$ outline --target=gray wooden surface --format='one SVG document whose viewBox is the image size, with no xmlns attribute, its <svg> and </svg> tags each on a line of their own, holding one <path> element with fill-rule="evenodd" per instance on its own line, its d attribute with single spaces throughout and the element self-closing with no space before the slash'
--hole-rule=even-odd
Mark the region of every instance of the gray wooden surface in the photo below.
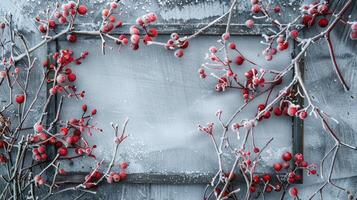
<svg viewBox="0 0 357 200">
<path fill-rule="evenodd" d="M 357 123 L 355 122 L 357 118 L 356 102 L 357 84 L 355 80 L 357 62 L 356 57 L 357 42 L 348 39 L 349 29 L 341 25 L 332 33 L 338 59 L 345 77 L 351 88 L 350 92 L 344 92 L 335 75 L 328 54 L 326 43 L 322 42 L 309 50 L 306 60 L 306 80 L 308 89 L 320 107 L 338 120 L 340 124 L 335 124 L 334 127 L 343 140 L 353 145 L 357 145 L 356 138 Z M 144 6 L 138 1 L 126 1 L 132 6 L 126 11 L 129 17 L 122 16 L 129 22 L 141 14 L 145 13 L 147 9 L 159 10 L 160 20 L 173 22 L 200 21 L 208 21 L 228 9 L 227 1 L 195 1 L 195 3 L 186 3 L 180 0 L 164 1 L 144 0 L 151 6 Z M 190 200 L 201 199 L 205 185 L 175 185 L 141 184 L 117 184 L 113 185 L 105 185 L 99 193 L 98 197 L 90 196 L 85 196 L 84 199 L 121 199 L 134 200 L 138 199 L 159 200 L 179 200 L 183 199 Z M 32 0 L 1 0 L 0 5 L 0 14 L 11 11 L 15 16 L 20 28 L 25 30 L 29 34 L 38 35 L 32 21 L 28 17 L 33 17 L 40 8 L 53 1 L 40 0 L 36 1 Z M 305 123 L 305 154 L 307 160 L 320 160 L 332 144 L 330 139 L 325 134 L 320 124 L 314 118 L 308 118 Z M 346 187 L 355 193 L 357 186 L 357 170 L 356 166 L 357 154 L 341 149 L 334 177 L 339 185 Z M 322 180 L 310 177 L 305 177 L 305 185 L 298 186 L 302 195 L 302 199 L 306 199 L 306 194 L 313 192 Z M 346 194 L 329 186 L 325 191 L 325 199 L 346 199 Z M 237 16 L 235 20 L 245 20 L 249 2 L 245 1 L 240 4 L 238 13 L 245 16 Z M 65 194 L 56 199 L 68 199 L 77 196 L 79 194 Z M 96 8 L 92 15 L 93 19 L 99 19 L 100 10 Z M 353 20 L 357 18 L 357 8 L 356 2 L 351 16 Z M 268 195 L 266 199 L 277 199 L 274 195 Z M 93 1 L 97 8 L 102 4 L 97 1 Z M 300 1 L 291 1 L 295 3 Z"/>
</svg>

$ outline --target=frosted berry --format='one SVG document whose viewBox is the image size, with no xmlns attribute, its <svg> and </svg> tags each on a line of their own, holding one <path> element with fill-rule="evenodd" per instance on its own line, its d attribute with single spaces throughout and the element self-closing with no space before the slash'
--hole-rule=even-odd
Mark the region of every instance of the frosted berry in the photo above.
<svg viewBox="0 0 357 200">
<path fill-rule="evenodd" d="M 352 31 L 357 31 L 357 22 L 353 22 L 355 23 L 352 23 L 351 28 Z"/>
<path fill-rule="evenodd" d="M 291 188 L 290 188 L 289 192 L 290 196 L 295 197 L 299 196 L 298 195 L 298 189 L 295 187 Z"/>
<path fill-rule="evenodd" d="M 58 149 L 58 154 L 61 156 L 67 156 L 68 154 L 68 149 L 66 147 L 62 147 Z"/>
<path fill-rule="evenodd" d="M 175 51 L 175 57 L 179 58 L 183 56 L 184 55 L 184 51 L 181 49 L 179 49 Z"/>
<path fill-rule="evenodd" d="M 79 5 L 77 9 L 78 14 L 83 15 L 85 15 L 87 12 L 87 7 L 84 5 Z"/>
<path fill-rule="evenodd" d="M 72 43 L 75 43 L 77 41 L 77 37 L 76 34 L 70 34 L 67 36 L 67 40 Z"/>
<path fill-rule="evenodd" d="M 299 114 L 299 118 L 303 120 L 304 119 L 308 116 L 308 113 L 305 111 L 301 111 Z"/>
<path fill-rule="evenodd" d="M 299 35 L 299 34 L 298 30 L 294 29 L 295 30 L 291 30 L 290 35 L 290 36 L 292 39 L 296 39 Z"/>
<path fill-rule="evenodd" d="M 321 14 L 327 14 L 329 10 L 328 6 L 325 4 L 321 4 L 323 5 L 319 5 L 317 10 L 319 10 L 317 11 Z"/>
<path fill-rule="evenodd" d="M 108 17 L 109 13 L 109 10 L 107 9 L 103 9 L 102 12 L 102 16 L 104 17 Z"/>
<path fill-rule="evenodd" d="M 259 13 L 260 11 L 261 13 L 261 8 L 259 4 L 254 4 L 251 9 L 251 12 L 255 14 Z"/>
<path fill-rule="evenodd" d="M 46 33 L 47 31 L 47 26 L 46 26 L 42 24 L 41 24 L 38 29 L 40 29 L 38 30 L 42 33 Z"/>
<path fill-rule="evenodd" d="M 254 27 L 254 21 L 251 19 L 250 19 L 246 21 L 245 24 L 249 29 L 250 27 L 250 29 Z"/>
<path fill-rule="evenodd" d="M 350 35 L 350 38 L 354 40 L 356 40 L 357 38 L 357 31 L 352 31 Z"/>
<path fill-rule="evenodd" d="M 124 170 L 127 169 L 127 168 L 129 164 L 126 162 L 124 162 L 120 164 L 120 168 Z"/>
<path fill-rule="evenodd" d="M 209 51 L 212 53 L 217 53 L 218 49 L 214 46 L 213 46 L 209 48 Z"/>
<path fill-rule="evenodd" d="M 43 125 L 39 123 L 36 123 L 34 126 L 34 130 L 38 133 L 42 132 L 43 130 Z"/>
<path fill-rule="evenodd" d="M 0 78 L 6 78 L 7 76 L 7 75 L 6 71 L 0 71 Z"/>
<path fill-rule="evenodd" d="M 56 22 L 55 21 L 50 19 L 49 21 L 48 19 L 48 24 L 50 29 L 55 29 L 56 27 Z"/>
<path fill-rule="evenodd" d="M 304 161 L 304 157 L 303 154 L 299 153 L 297 153 L 296 155 L 295 153 L 294 159 L 295 157 L 295 161 L 300 162 Z"/>
<path fill-rule="evenodd" d="M 110 5 L 112 9 L 116 9 L 118 7 L 118 3 L 114 2 L 113 1 Z"/>
<path fill-rule="evenodd" d="M 222 40 L 226 41 L 230 39 L 230 34 L 228 33 L 224 33 L 222 36 Z"/>
</svg>

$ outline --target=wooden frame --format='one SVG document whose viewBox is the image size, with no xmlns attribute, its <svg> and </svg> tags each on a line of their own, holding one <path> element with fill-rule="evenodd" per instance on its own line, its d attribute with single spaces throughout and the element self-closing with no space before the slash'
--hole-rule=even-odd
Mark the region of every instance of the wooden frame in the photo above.
<svg viewBox="0 0 357 200">
<path fill-rule="evenodd" d="M 182 173 L 167 174 L 159 173 L 136 173 L 134 174 L 128 174 L 127 179 L 124 181 L 128 183 L 147 184 L 206 184 L 210 182 L 214 174 L 209 173 L 205 174 L 199 173 L 192 173 L 188 174 Z M 167 35 L 176 32 L 183 35 L 187 35 L 195 33 L 198 30 L 207 24 L 184 24 L 186 25 L 178 24 L 159 24 L 154 26 L 161 30 L 160 35 Z M 231 24 L 230 30 L 230 34 L 236 36 L 259 36 L 262 32 L 267 33 L 271 32 L 273 26 L 269 24 L 256 24 L 253 29 L 249 29 L 243 24 Z M 293 154 L 299 153 L 303 153 L 303 121 L 296 117 L 292 117 L 293 126 L 292 127 L 292 150 Z M 58 175 L 56 183 L 68 184 L 79 183 L 83 182 L 84 178 L 88 173 L 80 172 L 69 172 L 65 175 Z M 220 36 L 220 33 L 225 32 L 226 24 L 216 24 L 211 27 L 202 33 L 201 35 L 211 36 L 213 35 Z M 91 37 L 95 36 L 99 37 L 96 31 L 87 30 L 86 28 L 79 25 L 76 30 L 86 30 L 85 32 L 75 31 L 82 36 L 87 36 Z M 59 42 L 66 39 L 62 37 L 49 44 L 48 45 L 48 53 L 59 50 Z M 54 118 L 58 99 L 55 98 L 51 103 L 51 107 L 48 121 Z M 126 31 L 115 31 L 113 34 L 117 35 L 122 34 L 130 34 L 127 31 L 132 24 L 124 24 L 124 27 L 120 29 Z M 295 44 L 293 49 L 292 58 L 296 55 L 299 50 Z M 300 96 L 297 100 L 300 105 L 303 105 L 303 100 Z M 302 175 L 302 170 L 297 170 L 296 173 Z M 299 67 L 303 68 L 303 62 L 301 62 Z M 238 182 L 243 180 L 243 178 L 237 178 Z M 303 183 L 301 179 L 298 183 Z"/>
</svg>

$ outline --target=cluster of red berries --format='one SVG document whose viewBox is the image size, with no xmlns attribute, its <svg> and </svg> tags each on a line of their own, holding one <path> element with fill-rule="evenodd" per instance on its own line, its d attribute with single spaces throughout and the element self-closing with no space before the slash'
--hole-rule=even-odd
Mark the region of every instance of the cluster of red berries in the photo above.
<svg viewBox="0 0 357 200">
<path fill-rule="evenodd" d="M 52 63 L 48 58 L 43 62 L 43 66 L 50 71 L 54 71 L 57 76 L 53 80 L 49 79 L 48 82 L 56 81 L 53 87 L 49 89 L 50 94 L 54 95 L 57 93 L 61 93 L 66 90 L 67 94 L 69 89 L 74 92 L 68 94 L 69 97 L 74 96 L 84 97 L 85 93 L 86 92 L 82 91 L 76 94 L 76 88 L 73 84 L 77 79 L 76 75 L 69 66 L 70 63 L 74 63 L 78 65 L 81 64 L 82 60 L 88 56 L 88 51 L 83 52 L 79 58 L 74 58 L 74 54 L 72 50 L 62 50 L 53 54 L 53 59 Z M 54 64 L 57 63 L 58 67 Z"/>
<path fill-rule="evenodd" d="M 320 27 L 324 27 L 328 26 L 329 22 L 329 20 L 325 17 L 323 17 L 329 13 L 329 5 L 324 3 L 322 4 L 318 2 L 315 2 L 308 5 L 303 6 L 302 9 L 303 15 L 301 23 L 306 26 L 309 27 L 313 26 L 315 24 L 315 20 L 320 16 L 323 16 L 318 20 L 318 24 Z"/>
<path fill-rule="evenodd" d="M 111 2 L 110 5 L 110 7 L 108 8 L 103 9 L 102 12 L 103 23 L 101 28 L 100 31 L 104 33 L 108 33 L 112 31 L 116 28 L 118 28 L 122 27 L 123 23 L 122 21 L 115 19 L 117 18 L 113 15 L 113 11 L 117 9 L 119 6 L 119 4 L 115 2 Z"/>
<path fill-rule="evenodd" d="M 276 116 L 280 116 L 285 115 L 287 116 L 298 117 L 303 120 L 307 118 L 308 116 L 306 109 L 302 108 L 300 108 L 300 106 L 291 102 L 284 100 L 283 100 L 280 105 L 280 106 L 273 108 L 273 111 Z"/>
<path fill-rule="evenodd" d="M 257 14 L 261 12 L 262 12 L 263 8 L 262 9 L 262 5 L 258 4 L 261 2 L 258 0 L 251 0 L 251 4 L 252 4 L 251 10 L 252 14 Z M 277 6 L 271 7 L 273 12 L 278 13 L 282 12 L 281 11 L 281 7 L 279 5 L 275 5 Z"/>
<path fill-rule="evenodd" d="M 355 23 L 352 23 L 351 28 L 350 38 L 354 40 L 357 40 L 357 22 L 353 22 Z"/>
<path fill-rule="evenodd" d="M 280 172 L 284 169 L 292 171 L 287 172 L 287 182 L 291 184 L 296 182 L 297 181 L 301 180 L 301 175 L 295 173 L 295 171 L 290 169 L 290 162 L 294 160 L 295 169 L 303 169 L 308 170 L 309 175 L 310 174 L 315 175 L 317 174 L 316 168 L 316 164 L 308 164 L 308 163 L 304 158 L 303 154 L 299 153 L 295 154 L 293 158 L 292 153 L 288 152 L 284 152 L 281 157 L 282 161 L 282 162 L 275 163 L 274 162 L 273 167 L 276 172 Z"/>
<path fill-rule="evenodd" d="M 103 173 L 97 170 L 93 171 L 95 172 L 92 172 L 89 174 L 85 176 L 85 180 L 84 184 L 86 188 L 90 189 L 91 188 L 96 188 L 97 186 L 96 182 L 100 180 L 103 176 Z"/>
<path fill-rule="evenodd" d="M 41 33 L 47 33 L 49 29 L 54 29 L 57 27 L 57 23 L 61 24 L 65 24 L 69 22 L 68 21 L 69 17 L 73 17 L 77 14 L 81 15 L 85 15 L 87 12 L 87 7 L 84 5 L 79 5 L 75 2 L 74 1 L 70 1 L 67 3 L 62 5 L 62 9 L 58 9 L 55 13 L 53 18 L 48 19 L 44 20 L 42 19 L 38 16 L 36 17 L 36 21 L 40 24 L 38 28 Z"/>
<path fill-rule="evenodd" d="M 127 162 L 124 162 L 120 164 L 120 167 L 121 171 L 119 172 L 112 172 L 114 171 L 110 172 L 110 173 L 107 177 L 107 182 L 109 183 L 118 182 L 124 180 L 127 176 L 126 171 L 125 173 L 126 168 L 127 170 L 128 164 Z"/>
<path fill-rule="evenodd" d="M 188 38 L 181 38 L 178 33 L 172 33 L 169 40 L 166 43 L 165 48 L 169 50 L 172 50 L 177 49 L 174 53 L 175 57 L 179 58 L 183 57 L 184 53 L 184 50 L 182 49 L 186 49 L 189 45 L 189 40 L 186 39 Z"/>
<path fill-rule="evenodd" d="M 265 81 L 264 77 L 265 73 L 265 70 L 261 69 L 259 72 L 256 68 L 251 68 L 251 69 L 244 73 L 244 74 L 246 78 L 246 88 L 252 89 L 256 89 L 258 87 L 264 87 Z"/>
<path fill-rule="evenodd" d="M 285 39 L 283 35 L 279 35 L 279 37 L 277 39 L 277 44 L 278 42 L 277 49 L 279 51 L 283 51 L 288 49 L 289 47 L 289 42 Z"/>
<path fill-rule="evenodd" d="M 142 40 L 144 44 L 148 44 L 153 39 L 151 38 L 156 37 L 158 36 L 158 32 L 156 28 L 154 28 L 148 29 L 148 26 L 153 23 L 157 20 L 157 16 L 155 13 L 151 12 L 138 18 L 136 21 L 137 25 L 141 26 L 145 32 L 146 33 Z M 138 27 L 134 25 L 130 27 L 130 31 L 131 37 L 130 35 L 131 46 L 133 50 L 137 50 L 139 48 L 140 38 L 140 31 Z"/>
<path fill-rule="evenodd" d="M 44 145 L 40 145 L 39 147 L 35 148 L 34 147 L 32 151 L 34 159 L 38 161 L 45 160 L 48 158 L 48 154 L 46 152 L 46 146 Z"/>
</svg>

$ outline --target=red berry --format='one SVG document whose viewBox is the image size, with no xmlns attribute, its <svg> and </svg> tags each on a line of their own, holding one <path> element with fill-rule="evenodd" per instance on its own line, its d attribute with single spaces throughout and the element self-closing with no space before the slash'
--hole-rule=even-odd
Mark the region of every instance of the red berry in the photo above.
<svg viewBox="0 0 357 200">
<path fill-rule="evenodd" d="M 67 36 L 67 40 L 72 43 L 75 43 L 77 40 L 77 36 L 74 34 L 70 34 Z"/>
<path fill-rule="evenodd" d="M 148 31 L 150 36 L 153 37 L 157 37 L 158 35 L 158 30 L 156 28 L 152 28 Z"/>
<path fill-rule="evenodd" d="M 258 106 L 258 110 L 261 111 L 265 109 L 266 105 L 264 104 L 259 104 Z"/>
<path fill-rule="evenodd" d="M 357 38 L 357 31 L 352 31 L 350 35 L 350 37 L 352 40 L 356 40 Z"/>
<path fill-rule="evenodd" d="M 247 27 L 251 29 L 251 27 L 252 29 L 254 25 L 254 21 L 251 19 L 250 19 L 246 21 L 245 24 Z"/>
<path fill-rule="evenodd" d="M 314 20 L 312 16 L 308 15 L 304 15 L 302 19 L 302 24 L 306 25 L 304 26 L 308 26 L 308 27 L 313 25 L 314 24 Z"/>
<path fill-rule="evenodd" d="M 46 26 L 42 24 L 41 24 L 38 29 L 40 29 L 38 30 L 42 33 L 46 33 L 47 30 L 47 26 Z"/>
<path fill-rule="evenodd" d="M 124 170 L 125 169 L 128 167 L 128 163 L 126 162 L 124 162 L 120 164 L 120 168 Z"/>
<path fill-rule="evenodd" d="M 327 26 L 329 22 L 328 19 L 324 18 L 321 18 L 318 23 L 320 27 L 326 27 Z"/>
<path fill-rule="evenodd" d="M 290 187 L 289 194 L 293 197 L 297 197 L 298 195 L 298 189 L 295 187 L 291 188 Z"/>
<path fill-rule="evenodd" d="M 261 10 L 261 8 L 259 4 L 254 4 L 251 9 L 251 12 L 256 14 L 260 12 Z"/>
<path fill-rule="evenodd" d="M 292 154 L 289 152 L 285 152 L 284 154 L 283 152 L 282 159 L 285 161 L 290 161 L 292 158 Z"/>
<path fill-rule="evenodd" d="M 46 147 L 43 145 L 42 145 L 37 148 L 38 152 L 42 154 L 46 152 Z"/>
<path fill-rule="evenodd" d="M 253 182 L 257 184 L 258 183 L 260 182 L 260 177 L 258 176 L 254 176 L 253 178 Z"/>
<path fill-rule="evenodd" d="M 281 163 L 275 163 L 273 166 L 274 170 L 278 172 L 282 170 L 283 167 Z"/>
<path fill-rule="evenodd" d="M 67 77 L 70 82 L 74 82 L 76 79 L 76 75 L 73 73 L 72 73 L 67 76 Z"/>
<path fill-rule="evenodd" d="M 19 104 L 20 104 L 24 103 L 25 99 L 25 96 L 22 94 L 18 94 L 20 95 L 16 95 L 15 98 L 16 102 Z"/>
<path fill-rule="evenodd" d="M 82 109 L 85 113 L 87 110 L 87 105 L 85 104 L 82 105 Z"/>
<path fill-rule="evenodd" d="M 68 154 L 68 149 L 66 147 L 62 147 L 58 149 L 58 154 L 61 156 L 67 156 Z"/>
<path fill-rule="evenodd" d="M 269 193 L 274 189 L 269 185 L 267 185 L 265 189 L 266 192 Z"/>
<path fill-rule="evenodd" d="M 276 107 L 274 110 L 274 114 L 277 116 L 281 116 L 282 115 L 282 111 L 280 107 Z"/>
<path fill-rule="evenodd" d="M 271 180 L 271 176 L 269 174 L 265 174 L 263 177 L 264 182 L 269 182 Z"/>
<path fill-rule="evenodd" d="M 103 9 L 102 11 L 102 15 L 103 17 L 107 17 L 109 14 L 109 10 L 107 9 Z"/>
<path fill-rule="evenodd" d="M 185 49 L 189 46 L 189 42 L 190 41 L 186 40 L 180 45 L 180 48 Z"/>
<path fill-rule="evenodd" d="M 123 171 L 121 172 L 120 172 L 119 176 L 120 174 L 120 179 L 123 180 L 127 177 L 127 174 Z"/>
<path fill-rule="evenodd" d="M 329 10 L 328 6 L 325 4 L 321 4 L 323 5 L 319 5 L 317 10 L 319 10 L 317 11 L 321 14 L 327 14 Z"/>
<path fill-rule="evenodd" d="M 295 116 L 298 110 L 298 106 L 297 106 L 293 104 L 291 104 L 288 108 L 287 112 L 289 116 Z"/>
<path fill-rule="evenodd" d="M 61 129 L 60 133 L 65 136 L 67 135 L 69 130 L 67 129 L 69 128 L 64 127 L 62 128 Z"/>
<path fill-rule="evenodd" d="M 236 44 L 232 42 L 232 43 L 229 44 L 229 48 L 232 49 L 236 49 Z"/>
<path fill-rule="evenodd" d="M 243 64 L 245 60 L 243 56 L 239 55 L 236 57 L 236 64 L 238 65 L 242 65 Z"/>
<path fill-rule="evenodd" d="M 96 109 L 93 109 L 91 113 L 92 115 L 96 115 L 97 111 Z"/>
<path fill-rule="evenodd" d="M 85 15 L 87 12 L 87 7 L 84 5 L 79 5 L 77 9 L 78 14 L 83 15 Z"/>
<path fill-rule="evenodd" d="M 112 15 L 112 16 L 109 17 L 109 21 L 113 23 L 116 21 L 116 17 Z"/>
<path fill-rule="evenodd" d="M 281 11 L 281 7 L 278 5 L 276 5 L 274 9 L 275 14 L 276 13 L 279 13 Z"/>
<path fill-rule="evenodd" d="M 228 33 L 224 33 L 222 36 L 222 40 L 226 41 L 230 39 L 230 34 Z"/>
<path fill-rule="evenodd" d="M 304 157 L 303 154 L 299 153 L 297 153 L 296 155 L 295 153 L 294 159 L 295 157 L 295 161 L 300 162 L 304 161 Z"/>
<path fill-rule="evenodd" d="M 55 29 L 56 27 L 56 22 L 55 21 L 50 19 L 48 22 L 49 28 L 51 29 Z"/>
<path fill-rule="evenodd" d="M 303 119 L 301 120 L 305 119 L 308 115 L 309 114 L 305 111 L 301 111 L 299 114 L 300 119 Z"/>
<path fill-rule="evenodd" d="M 254 186 L 250 186 L 249 191 L 250 189 L 251 194 L 252 193 L 256 192 L 256 188 Z"/>
<path fill-rule="evenodd" d="M 310 170 L 310 174 L 314 175 L 318 173 L 317 172 L 316 170 Z"/>
<path fill-rule="evenodd" d="M 256 147 L 253 149 L 254 153 L 259 153 L 260 151 L 260 149 Z"/>
<path fill-rule="evenodd" d="M 352 31 L 357 31 L 357 22 L 353 22 L 355 23 L 352 23 L 351 27 Z"/>
<path fill-rule="evenodd" d="M 175 51 L 175 56 L 178 58 L 183 57 L 184 53 L 185 52 L 181 49 L 179 49 Z"/>
<path fill-rule="evenodd" d="M 136 34 L 132 35 L 131 35 L 130 39 L 133 44 L 138 44 L 140 40 L 140 36 Z"/>
<path fill-rule="evenodd" d="M 295 30 L 291 30 L 290 35 L 292 39 L 296 39 L 299 35 L 299 34 L 298 30 L 294 29 Z"/>
</svg>

